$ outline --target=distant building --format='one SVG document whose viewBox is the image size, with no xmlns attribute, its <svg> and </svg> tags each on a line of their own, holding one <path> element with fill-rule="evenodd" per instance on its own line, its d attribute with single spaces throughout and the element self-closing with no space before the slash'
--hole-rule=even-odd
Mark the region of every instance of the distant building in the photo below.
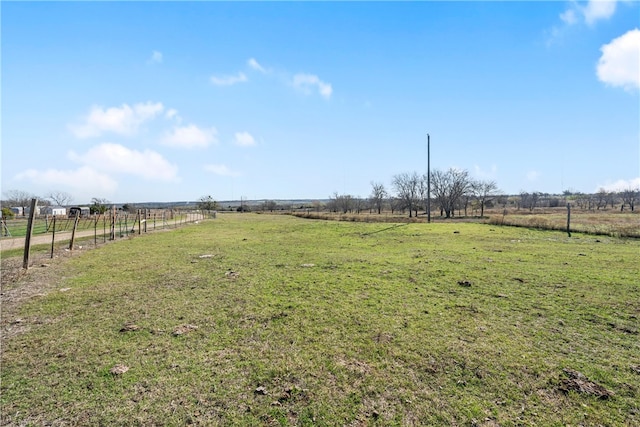
<svg viewBox="0 0 640 427">
<path fill-rule="evenodd" d="M 15 215 L 19 216 L 23 215 L 23 208 L 21 207 L 11 207 L 9 208 Z"/>
<path fill-rule="evenodd" d="M 66 208 L 59 206 L 48 206 L 43 209 L 41 213 L 47 215 L 66 215 Z"/>
</svg>

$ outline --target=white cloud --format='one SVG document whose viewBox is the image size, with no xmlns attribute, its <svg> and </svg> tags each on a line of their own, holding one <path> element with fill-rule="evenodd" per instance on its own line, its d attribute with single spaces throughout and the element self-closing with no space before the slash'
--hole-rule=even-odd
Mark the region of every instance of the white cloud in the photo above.
<svg viewBox="0 0 640 427">
<path fill-rule="evenodd" d="M 151 63 L 162 63 L 163 61 L 163 55 L 161 52 L 153 50 L 150 60 Z"/>
<path fill-rule="evenodd" d="M 630 189 L 640 189 L 640 176 L 632 179 L 626 180 L 621 179 L 614 182 L 603 185 L 598 186 L 595 191 L 602 189 L 609 192 L 618 192 Z"/>
<path fill-rule="evenodd" d="M 191 124 L 186 126 L 176 127 L 160 141 L 165 145 L 180 148 L 204 148 L 208 146 L 212 143 L 217 143 L 217 132 L 216 128 L 202 129 L 195 125 Z"/>
<path fill-rule="evenodd" d="M 162 103 L 145 102 L 136 104 L 132 107 L 125 103 L 120 107 L 113 107 L 105 109 L 100 106 L 92 106 L 82 124 L 67 126 L 76 137 L 81 138 L 97 137 L 106 132 L 110 132 L 127 136 L 130 136 L 136 133 L 143 122 L 153 119 L 156 115 L 161 113 L 164 109 Z"/>
<path fill-rule="evenodd" d="M 175 120 L 179 123 L 183 120 L 182 119 L 177 110 L 172 108 L 172 109 L 167 110 L 165 114 L 165 118 L 170 120 L 174 119 Z"/>
<path fill-rule="evenodd" d="M 589 0 L 585 6 L 575 1 L 571 1 L 567 9 L 559 15 L 561 20 L 567 25 L 574 25 L 584 20 L 585 23 L 590 26 L 594 25 L 597 21 L 609 19 L 615 13 L 617 2 L 617 0 Z"/>
<path fill-rule="evenodd" d="M 636 28 L 615 39 L 601 47 L 602 55 L 599 60 L 597 66 L 597 73 L 598 79 L 606 84 L 616 87 L 621 87 L 627 90 L 640 89 L 640 29 Z"/>
<path fill-rule="evenodd" d="M 259 71 L 263 73 L 267 73 L 267 70 L 258 63 L 256 59 L 252 58 L 250 58 L 247 62 L 248 65 L 253 69 Z"/>
<path fill-rule="evenodd" d="M 561 20 L 567 24 L 570 25 L 577 23 L 578 19 L 577 13 L 575 9 L 567 9 L 566 11 L 561 14 L 560 15 Z"/>
<path fill-rule="evenodd" d="M 204 170 L 221 176 L 237 177 L 242 175 L 238 172 L 233 171 L 225 165 L 221 164 L 210 164 L 204 166 Z"/>
<path fill-rule="evenodd" d="M 245 74 L 240 71 L 237 75 L 216 77 L 218 76 L 211 76 L 211 82 L 216 85 L 221 86 L 230 86 L 239 83 L 245 82 L 248 80 Z"/>
<path fill-rule="evenodd" d="M 581 8 L 585 21 L 589 25 L 593 25 L 596 21 L 601 20 L 608 19 L 615 13 L 616 7 L 616 0 L 590 0 L 585 7 Z"/>
<path fill-rule="evenodd" d="M 313 87 L 317 88 L 319 94 L 327 99 L 330 98 L 333 90 L 331 84 L 321 81 L 316 75 L 301 73 L 294 75 L 292 84 L 295 88 L 306 94 L 311 94 Z"/>
<path fill-rule="evenodd" d="M 42 171 L 38 171 L 34 169 L 30 169 L 20 173 L 15 178 L 19 180 L 27 180 L 37 185 L 43 183 L 53 187 L 61 187 L 73 189 L 75 193 L 85 194 L 89 197 L 106 193 L 111 194 L 117 189 L 118 183 L 107 174 L 99 172 L 89 166 L 83 166 L 75 170 L 63 170 L 49 169 Z"/>
<path fill-rule="evenodd" d="M 122 173 L 131 175 L 140 176 L 148 180 L 173 181 L 177 179 L 177 166 L 169 163 L 163 156 L 156 152 L 151 150 L 147 150 L 141 151 L 133 150 L 118 144 L 106 143 L 94 147 L 81 156 L 72 151 L 69 154 L 69 158 L 74 161 L 81 163 L 96 170 L 107 173 Z"/>
<path fill-rule="evenodd" d="M 246 132 L 237 132 L 236 134 L 235 132 L 235 137 L 234 141 L 235 145 L 247 147 L 250 146 L 254 146 L 256 143 L 254 138 L 250 133 Z"/>
</svg>

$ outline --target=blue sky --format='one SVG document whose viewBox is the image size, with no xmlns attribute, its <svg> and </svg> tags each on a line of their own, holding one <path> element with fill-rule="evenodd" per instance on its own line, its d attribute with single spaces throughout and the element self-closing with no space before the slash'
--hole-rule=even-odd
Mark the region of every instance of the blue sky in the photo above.
<svg viewBox="0 0 640 427">
<path fill-rule="evenodd" d="M 335 192 L 367 198 L 374 180 L 390 188 L 394 174 L 427 171 L 426 134 L 431 134 L 431 168 L 466 168 L 474 178 L 495 180 L 503 192 L 538 191 L 556 193 L 569 189 L 586 192 L 640 185 L 640 3 L 628 1 L 562 2 L 518 2 L 322 3 L 294 2 L 253 3 L 183 2 L 100 3 L 88 2 L 1 2 L 2 135 L 2 191 L 25 190 L 41 196 L 53 191 L 69 192 L 79 204 L 98 196 L 116 202 L 195 200 L 207 194 L 218 200 L 241 199 L 327 198 Z"/>
</svg>

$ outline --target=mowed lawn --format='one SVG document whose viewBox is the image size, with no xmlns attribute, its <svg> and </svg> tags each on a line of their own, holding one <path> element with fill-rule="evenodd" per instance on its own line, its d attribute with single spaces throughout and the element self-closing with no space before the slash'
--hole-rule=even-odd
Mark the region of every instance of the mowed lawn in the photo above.
<svg viewBox="0 0 640 427">
<path fill-rule="evenodd" d="M 2 341 L 1 388 L 2 424 L 17 425 L 472 425 L 640 425 L 640 241 L 611 238 L 478 224 L 389 224 L 334 222 L 255 214 L 230 214 L 168 232 L 161 232 L 114 243 L 63 261 L 53 290 L 27 300 L 8 324 L 25 330 Z"/>
</svg>

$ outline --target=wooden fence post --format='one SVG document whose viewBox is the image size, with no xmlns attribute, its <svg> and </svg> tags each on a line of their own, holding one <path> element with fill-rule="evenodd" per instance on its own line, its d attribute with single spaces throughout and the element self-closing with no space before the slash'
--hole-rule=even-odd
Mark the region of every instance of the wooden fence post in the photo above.
<svg viewBox="0 0 640 427">
<path fill-rule="evenodd" d="M 71 239 L 69 247 L 69 250 L 72 252 L 75 239 L 75 234 L 77 227 L 79 219 L 79 211 L 76 211 L 76 213 L 73 227 L 72 232 Z"/>
<path fill-rule="evenodd" d="M 567 203 L 567 231 L 568 237 L 571 237 L 570 226 L 570 212 L 571 210 L 570 205 L 571 204 Z"/>
<path fill-rule="evenodd" d="M 52 233 L 52 237 L 51 250 L 50 258 L 53 259 L 54 255 L 54 245 L 55 241 L 56 221 L 56 215 L 53 215 L 52 224 L 53 229 Z"/>
<path fill-rule="evenodd" d="M 115 222 L 116 218 L 115 205 L 113 205 L 112 208 L 111 216 L 110 233 L 110 240 L 115 240 Z"/>
<path fill-rule="evenodd" d="M 28 270 L 30 253 L 31 240 L 34 222 L 35 212 L 37 204 L 37 199 L 33 198 L 31 201 L 30 211 L 28 221 L 25 240 L 24 256 L 23 263 L 23 268 Z"/>
</svg>

